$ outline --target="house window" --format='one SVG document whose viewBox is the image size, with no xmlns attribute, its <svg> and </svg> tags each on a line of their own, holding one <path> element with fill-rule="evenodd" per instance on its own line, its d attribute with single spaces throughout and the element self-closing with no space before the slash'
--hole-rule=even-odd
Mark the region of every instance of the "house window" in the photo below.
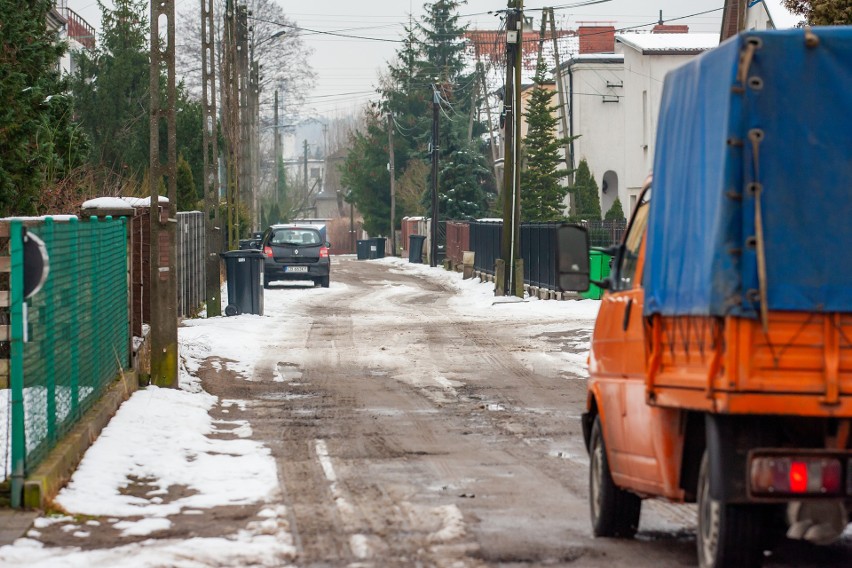
<svg viewBox="0 0 852 568">
<path fill-rule="evenodd" d="M 310 171 L 310 178 L 312 179 L 316 179 L 320 177 L 320 168 L 311 168 Z"/>
</svg>

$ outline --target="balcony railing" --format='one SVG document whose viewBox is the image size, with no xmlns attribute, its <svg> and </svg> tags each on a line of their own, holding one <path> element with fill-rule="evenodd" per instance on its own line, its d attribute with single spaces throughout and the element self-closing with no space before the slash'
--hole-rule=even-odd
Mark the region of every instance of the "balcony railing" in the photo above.
<svg viewBox="0 0 852 568">
<path fill-rule="evenodd" d="M 55 5 L 60 14 L 67 20 L 67 37 L 76 41 L 88 49 L 94 49 L 96 44 L 96 36 L 94 27 L 74 11 L 67 7 L 67 0 L 56 0 Z"/>
</svg>

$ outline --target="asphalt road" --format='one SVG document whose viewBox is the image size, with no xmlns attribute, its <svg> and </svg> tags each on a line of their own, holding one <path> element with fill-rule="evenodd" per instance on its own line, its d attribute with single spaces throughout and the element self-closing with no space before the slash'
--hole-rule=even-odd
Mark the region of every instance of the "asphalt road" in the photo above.
<svg viewBox="0 0 852 568">
<path fill-rule="evenodd" d="M 288 527 L 298 553 L 289 562 L 299 566 L 530 566 L 647 567 L 695 565 L 695 507 L 645 501 L 637 539 L 623 541 L 591 537 L 587 497 L 588 461 L 578 420 L 585 401 L 585 379 L 569 372 L 543 372 L 528 361 L 537 352 L 578 349 L 589 338 L 590 324 L 566 323 L 564 331 L 540 333 L 530 321 L 466 317 L 447 306 L 455 291 L 384 264 L 336 258 L 331 281 L 347 284 L 327 290 L 290 286 L 266 290 L 267 303 L 288 294 L 302 296 L 289 313 L 270 322 L 269 338 L 250 381 L 228 370 L 227 362 L 211 357 L 200 370 L 204 388 L 222 400 L 241 400 L 244 404 L 216 407 L 213 418 L 248 419 L 255 438 L 269 447 L 277 462 Z M 173 528 L 160 539 L 236 533 L 257 515 L 257 507 L 215 509 L 201 518 L 173 519 Z M 848 566 L 852 561 L 852 542 L 848 539 L 826 548 L 789 544 L 767 557 L 766 566 Z M 46 545 L 63 545 L 73 540 L 57 528 L 41 537 Z M 87 547 L 109 546 L 109 532 L 91 538 Z"/>
</svg>

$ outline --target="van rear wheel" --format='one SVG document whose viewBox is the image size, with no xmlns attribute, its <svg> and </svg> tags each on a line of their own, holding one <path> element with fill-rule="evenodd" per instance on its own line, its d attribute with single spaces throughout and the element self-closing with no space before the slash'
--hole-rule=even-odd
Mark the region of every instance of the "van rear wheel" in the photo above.
<svg viewBox="0 0 852 568">
<path fill-rule="evenodd" d="M 752 505 L 729 504 L 710 498 L 710 471 L 708 454 L 705 450 L 700 467 L 698 487 L 698 532 L 696 541 L 700 568 L 720 568 L 724 567 L 741 568 L 760 566 L 763 547 L 763 534 L 761 529 L 764 521 L 768 520 L 763 507 Z"/>
<path fill-rule="evenodd" d="M 590 476 L 589 480 L 591 517 L 593 532 L 596 537 L 632 538 L 637 532 L 641 510 L 641 499 L 636 495 L 617 487 L 612 480 L 607 458 L 600 419 L 597 415 L 593 424 L 590 441 Z"/>
</svg>

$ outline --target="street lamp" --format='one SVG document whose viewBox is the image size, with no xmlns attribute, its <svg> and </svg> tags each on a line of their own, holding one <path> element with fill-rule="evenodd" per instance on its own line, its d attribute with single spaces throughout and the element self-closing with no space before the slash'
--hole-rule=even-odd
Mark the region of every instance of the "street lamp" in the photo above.
<svg viewBox="0 0 852 568">
<path fill-rule="evenodd" d="M 281 30 L 277 32 L 259 42 L 258 42 L 253 46 L 256 48 L 263 44 L 264 44 L 272 40 L 280 37 L 286 34 L 286 30 Z"/>
</svg>

